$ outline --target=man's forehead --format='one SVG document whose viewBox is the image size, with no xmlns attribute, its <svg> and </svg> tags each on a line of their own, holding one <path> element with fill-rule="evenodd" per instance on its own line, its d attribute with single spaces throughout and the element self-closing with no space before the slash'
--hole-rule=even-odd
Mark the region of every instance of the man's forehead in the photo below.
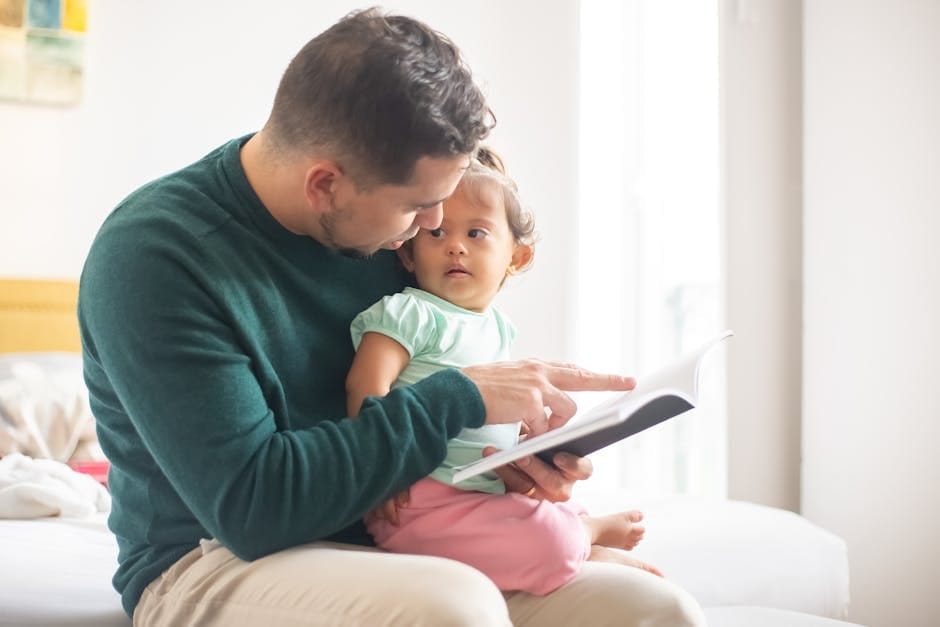
<svg viewBox="0 0 940 627">
<path fill-rule="evenodd" d="M 445 173 L 462 175 L 469 167 L 471 161 L 469 155 L 456 155 L 458 156 L 440 157 L 424 156 L 419 158 L 415 163 L 413 180 L 426 176 L 439 176 Z"/>
<path fill-rule="evenodd" d="M 469 158 L 465 157 L 455 158 L 436 158 L 424 157 L 418 163 L 415 169 L 415 175 L 408 187 L 424 197 L 417 199 L 419 205 L 432 205 L 444 200 L 452 194 L 469 166 Z"/>
</svg>

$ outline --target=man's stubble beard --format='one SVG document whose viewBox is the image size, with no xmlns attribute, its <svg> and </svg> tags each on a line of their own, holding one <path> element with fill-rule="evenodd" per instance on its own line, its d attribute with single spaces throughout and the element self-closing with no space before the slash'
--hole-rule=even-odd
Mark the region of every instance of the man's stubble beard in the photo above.
<svg viewBox="0 0 940 627">
<path fill-rule="evenodd" d="M 329 248 L 334 250 L 343 256 L 356 259 L 365 259 L 372 256 L 376 251 L 365 251 L 350 247 L 340 246 L 336 240 L 336 228 L 335 226 L 338 212 L 334 206 L 331 211 L 320 216 L 319 221 L 323 236 L 325 245 Z"/>
</svg>

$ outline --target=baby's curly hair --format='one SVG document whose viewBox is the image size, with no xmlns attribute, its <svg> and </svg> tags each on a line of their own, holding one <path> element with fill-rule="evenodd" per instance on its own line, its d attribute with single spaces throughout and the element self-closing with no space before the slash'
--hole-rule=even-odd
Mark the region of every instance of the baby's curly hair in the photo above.
<svg viewBox="0 0 940 627">
<path fill-rule="evenodd" d="M 482 201 L 481 187 L 488 183 L 495 183 L 500 189 L 510 229 L 517 244 L 533 246 L 537 240 L 534 215 L 523 203 L 516 184 L 507 174 L 504 163 L 500 156 L 487 146 L 480 146 L 472 158 L 468 169 L 461 180 L 461 185 L 466 184 L 478 202 Z"/>
</svg>

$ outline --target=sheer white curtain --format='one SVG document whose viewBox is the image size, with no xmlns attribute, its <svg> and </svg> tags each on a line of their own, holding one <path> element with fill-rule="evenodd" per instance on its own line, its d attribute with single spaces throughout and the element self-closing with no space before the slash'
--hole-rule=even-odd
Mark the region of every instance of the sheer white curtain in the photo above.
<svg viewBox="0 0 940 627">
<path fill-rule="evenodd" d="M 575 331 L 578 361 L 597 369 L 611 369 L 641 376 L 722 331 L 719 189 L 717 3 L 700 0 L 584 0 L 581 4 L 581 96 L 580 193 L 578 250 L 578 302 Z M 726 483 L 723 359 L 709 361 L 700 408 L 596 454 L 594 486 L 625 488 L 638 493 L 670 493 L 724 496 Z M 597 395 L 580 395 L 579 402 L 583 407 L 601 400 Z"/>
</svg>

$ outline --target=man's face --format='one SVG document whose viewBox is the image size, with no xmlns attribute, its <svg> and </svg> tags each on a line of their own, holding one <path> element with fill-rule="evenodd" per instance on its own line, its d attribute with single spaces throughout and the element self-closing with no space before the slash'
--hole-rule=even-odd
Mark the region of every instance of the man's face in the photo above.
<svg viewBox="0 0 940 627">
<path fill-rule="evenodd" d="M 320 223 L 324 244 L 348 254 L 367 257 L 380 249 L 397 249 L 407 240 L 415 236 L 420 228 L 435 229 L 440 225 L 442 217 L 442 202 L 452 194 L 469 162 L 468 156 L 442 158 L 421 157 L 417 162 L 412 180 L 403 185 L 380 185 L 363 192 L 357 191 L 351 179 L 343 178 L 336 187 L 332 209 L 321 216 Z"/>
</svg>

